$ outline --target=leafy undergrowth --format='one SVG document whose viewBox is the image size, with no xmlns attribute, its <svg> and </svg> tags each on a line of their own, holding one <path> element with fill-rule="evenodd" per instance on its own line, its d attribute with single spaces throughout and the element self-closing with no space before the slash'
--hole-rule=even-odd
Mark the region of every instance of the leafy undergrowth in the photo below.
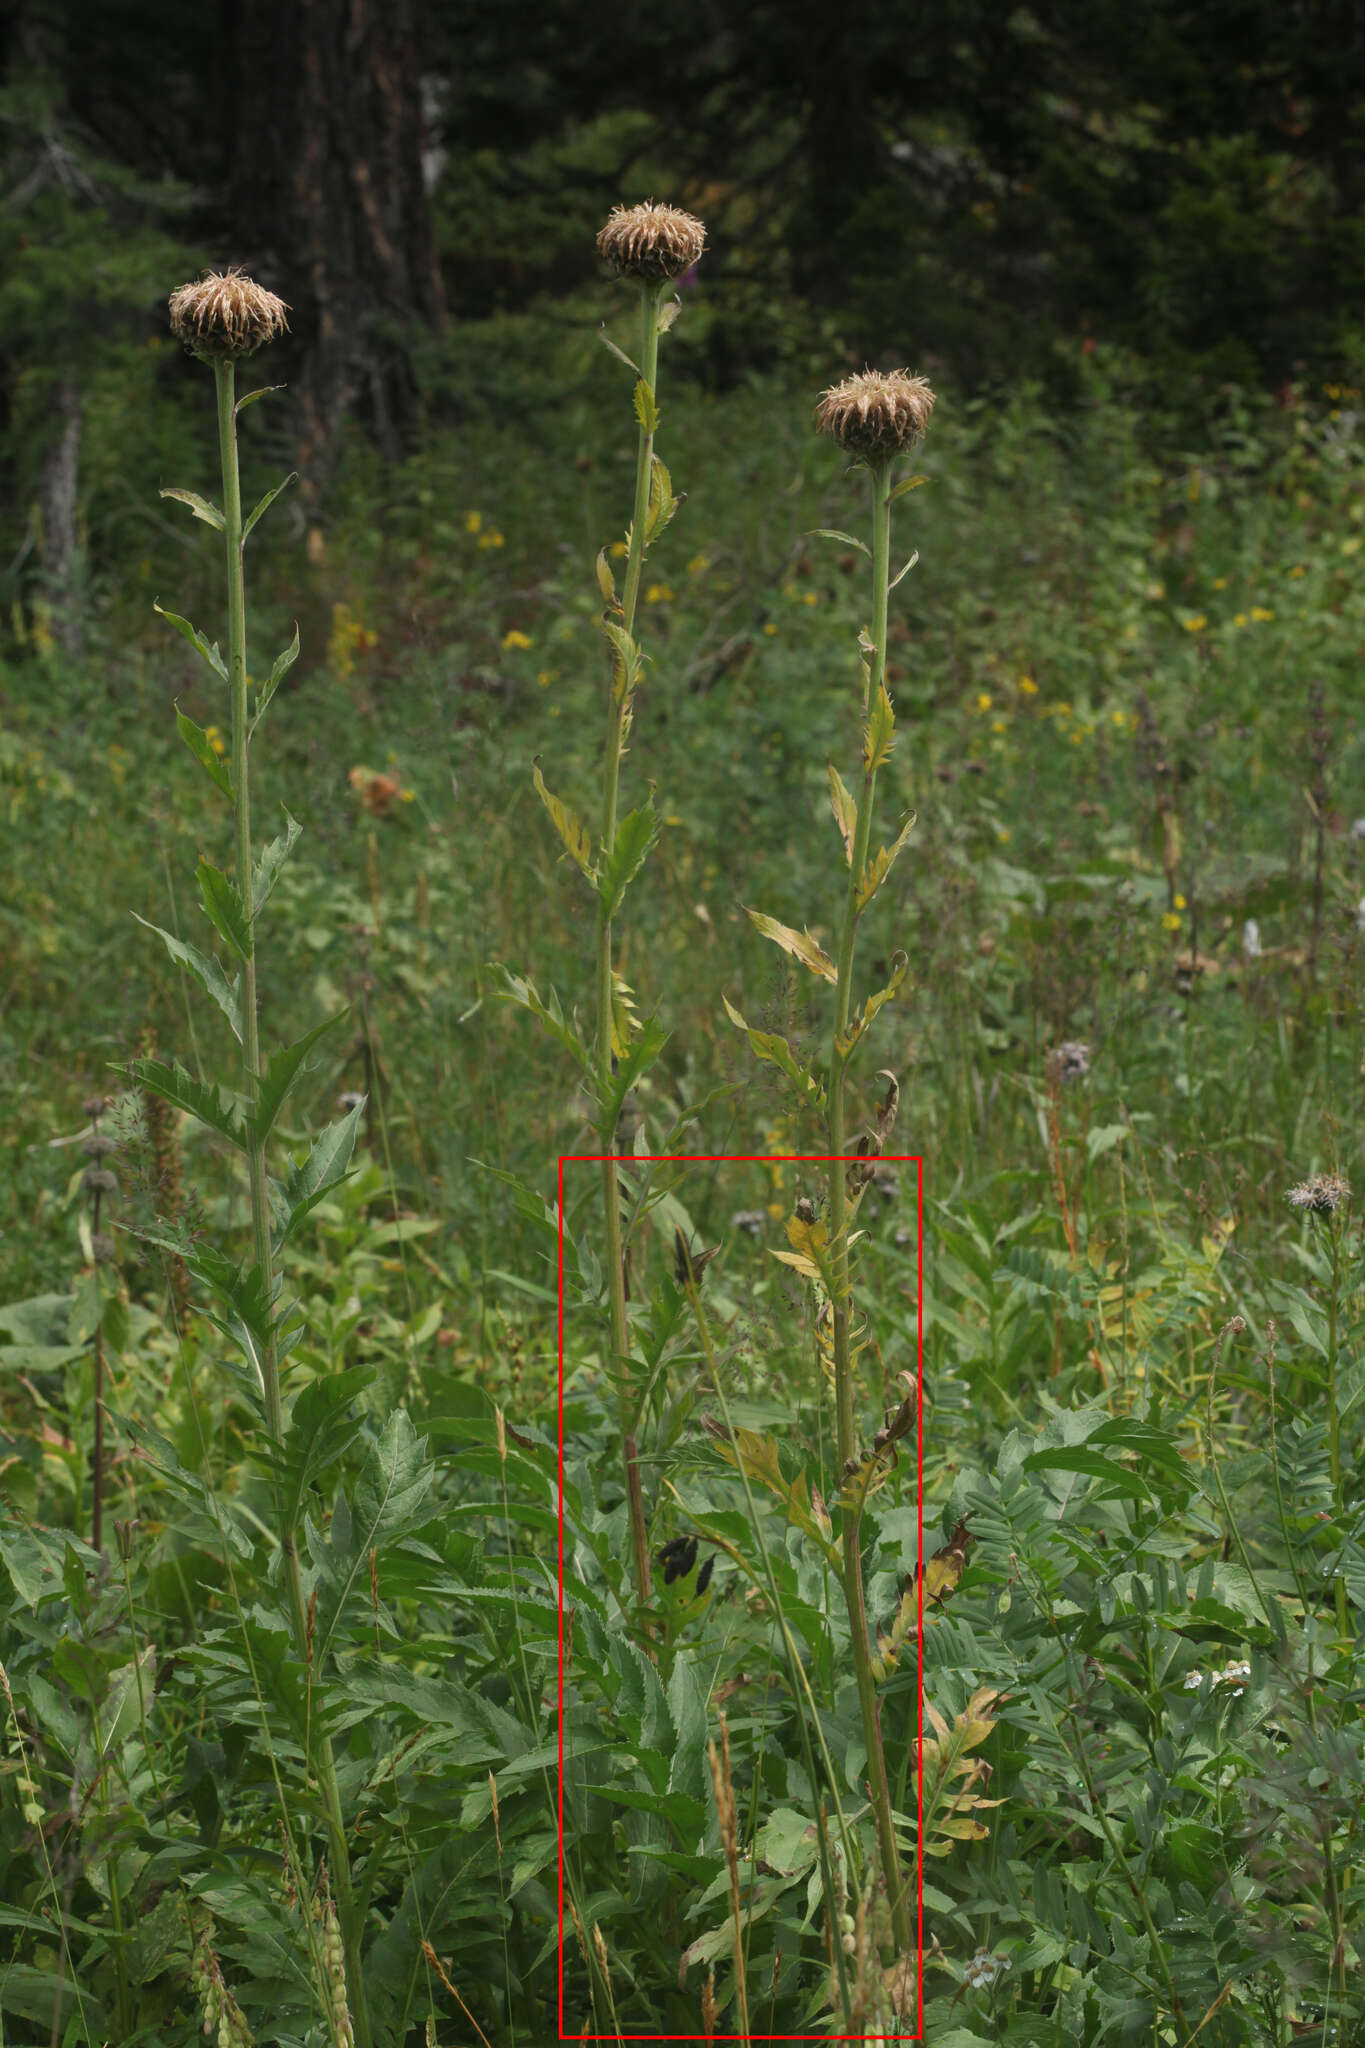
<svg viewBox="0 0 1365 2048">
<path fill-rule="evenodd" d="M 171 699 L 211 733 L 222 705 L 138 620 L 166 565 L 135 570 L 88 668 L 30 640 L 0 675 L 0 797 L 8 846 L 0 1020 L 3 1772 L 0 2003 L 6 2041 L 189 2043 L 211 2010 L 221 2040 L 325 2042 L 329 1906 L 318 1884 L 317 1742 L 331 1736 L 359 1874 L 374 2041 L 539 2043 L 559 2033 L 561 1732 L 564 2034 L 737 2032 L 726 1799 L 734 1802 L 750 2020 L 755 2037 L 869 2032 L 921 1988 L 886 1945 L 830 1514 L 842 1488 L 812 1301 L 789 1263 L 801 1170 L 760 1164 L 639 1169 L 640 1254 L 632 1285 L 652 1547 L 676 1564 L 634 1621 L 603 1336 L 597 1184 L 566 1167 L 563 1468 L 557 1366 L 557 1154 L 589 1149 L 569 1063 L 497 997 L 496 959 L 585 1005 L 593 937 L 544 829 L 531 763 L 588 812 L 602 682 L 591 559 L 613 517 L 625 464 L 593 441 L 585 399 L 433 447 L 397 477 L 351 474 L 323 562 L 292 564 L 261 604 L 262 645 L 299 598 L 306 654 L 280 699 L 259 816 L 287 800 L 305 835 L 277 887 L 264 1002 L 283 1036 L 349 1003 L 283 1130 L 292 1156 L 363 1092 L 360 1153 L 285 1255 L 285 1290 L 304 1307 L 284 1450 L 266 1462 L 219 1332 L 190 1306 L 176 1259 L 127 1230 L 175 1207 L 193 1244 L 242 1242 L 246 1196 L 214 1135 L 159 1121 L 108 1069 L 157 1045 L 212 1073 L 222 1051 L 127 912 L 189 936 L 200 914 L 175 890 L 206 829 L 199 769 L 173 747 Z M 911 998 L 876 1021 L 876 1063 L 900 1075 L 899 1150 L 923 1159 L 923 1381 L 917 1168 L 881 1168 L 862 1213 L 863 1550 L 884 1734 L 908 1868 L 923 1850 L 923 2022 L 936 2044 L 1194 2041 L 1216 2048 L 1362 2040 L 1362 1261 L 1349 1203 L 1285 1196 L 1316 1172 L 1359 1177 L 1361 787 L 1359 445 L 1325 402 L 1278 422 L 1228 413 L 1212 455 L 1155 467 L 1115 408 L 1052 431 L 1023 394 L 1011 409 L 940 407 L 888 671 L 902 733 L 887 792 L 919 818 L 864 943 L 909 954 Z M 672 1034 L 634 1109 L 647 1151 L 694 1109 L 675 1150 L 766 1155 L 819 1150 L 817 1124 L 751 1068 L 721 1001 L 809 1058 L 824 1021 L 795 965 L 760 955 L 743 904 L 831 933 L 826 761 L 845 742 L 844 683 L 864 604 L 852 552 L 808 536 L 842 518 L 836 461 L 805 432 L 805 398 L 768 390 L 670 410 L 691 493 L 643 590 L 650 652 L 631 742 L 658 788 L 665 829 L 629 929 L 626 980 Z M 313 1601 L 306 1663 L 278 1624 L 273 1509 L 283 1488 Z M 675 1230 L 722 1249 L 701 1290 L 735 1432 L 724 1427 L 672 1258 Z M 90 1542 L 96 1350 L 110 1408 L 103 1553 Z M 924 1427 L 873 1456 L 873 1433 L 908 1397 Z M 79 1150 L 97 1097 L 108 1154 Z"/>
</svg>

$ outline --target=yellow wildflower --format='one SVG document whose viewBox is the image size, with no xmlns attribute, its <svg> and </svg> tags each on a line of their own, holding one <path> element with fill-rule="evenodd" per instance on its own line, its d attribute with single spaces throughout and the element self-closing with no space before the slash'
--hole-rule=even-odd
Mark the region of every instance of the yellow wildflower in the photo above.
<svg viewBox="0 0 1365 2048">
<path fill-rule="evenodd" d="M 705 553 L 699 553 L 690 559 L 687 565 L 687 574 L 698 575 L 704 572 L 710 565 L 710 559 Z"/>
<path fill-rule="evenodd" d="M 1260 606 L 1252 606 L 1250 616 L 1253 622 L 1270 622 L 1274 620 L 1275 612 L 1271 609 Z"/>
<path fill-rule="evenodd" d="M 1173 908 L 1177 911 L 1183 911 L 1188 907 L 1186 897 L 1181 893 L 1177 892 L 1173 899 Z"/>
<path fill-rule="evenodd" d="M 1162 928 L 1168 932 L 1178 932 L 1181 928 L 1181 918 L 1171 910 L 1163 915 L 1161 920 Z"/>
<path fill-rule="evenodd" d="M 992 707 L 993 699 L 990 693 L 983 691 L 978 693 L 976 700 L 976 708 L 981 712 L 989 711 Z"/>
<path fill-rule="evenodd" d="M 1025 696 L 1034 696 L 1038 694 L 1038 686 L 1035 680 L 1028 674 L 1019 679 L 1018 688 L 1021 694 Z"/>
<path fill-rule="evenodd" d="M 648 585 L 646 591 L 646 604 L 653 604 L 672 602 L 676 594 L 671 586 L 665 582 L 656 582 Z"/>
<path fill-rule="evenodd" d="M 1221 576 L 1213 579 L 1212 588 L 1216 590 L 1222 590 L 1227 588 L 1229 579 L 1225 576 Z"/>
<path fill-rule="evenodd" d="M 544 688 L 549 686 L 556 678 L 558 672 L 547 668 L 539 671 L 537 675 L 537 681 L 540 687 Z"/>
<path fill-rule="evenodd" d="M 529 649 L 532 645 L 531 637 L 518 629 L 511 629 L 503 636 L 502 645 L 504 649 Z"/>
<path fill-rule="evenodd" d="M 994 734 L 1004 734 L 1008 728 L 1006 719 L 997 718 L 992 721 L 991 730 Z"/>
<path fill-rule="evenodd" d="M 1198 613 L 1184 617 L 1181 622 L 1186 632 L 1197 633 L 1205 629 L 1208 623 L 1207 618 L 1204 614 Z"/>
<path fill-rule="evenodd" d="M 480 534 L 476 545 L 481 549 L 490 549 L 501 548 L 504 544 L 504 537 L 500 530 L 495 530 Z"/>
<path fill-rule="evenodd" d="M 628 552 L 627 544 L 623 540 L 612 543 L 607 553 L 613 558 L 619 559 L 625 557 Z"/>
<path fill-rule="evenodd" d="M 777 625 L 773 622 L 769 621 L 764 623 L 763 630 L 764 634 L 770 636 L 775 636 L 778 631 Z"/>
<path fill-rule="evenodd" d="M 1342 540 L 1339 551 L 1344 555 L 1351 556 L 1359 551 L 1362 543 L 1360 536 L 1351 536 Z"/>
<path fill-rule="evenodd" d="M 1244 628 L 1248 623 L 1246 614 L 1238 612 L 1234 617 L 1233 623 L 1236 628 Z"/>
<path fill-rule="evenodd" d="M 205 730 L 205 736 L 215 756 L 222 757 L 226 751 L 226 746 L 219 729 L 216 725 L 209 725 Z"/>
<path fill-rule="evenodd" d="M 476 510 L 471 510 L 466 513 L 464 524 L 466 532 L 472 535 L 478 534 L 482 526 L 482 514 Z"/>
<path fill-rule="evenodd" d="M 1288 576 L 1292 579 L 1302 578 L 1307 573 L 1305 565 L 1294 565 L 1287 572 Z"/>
</svg>

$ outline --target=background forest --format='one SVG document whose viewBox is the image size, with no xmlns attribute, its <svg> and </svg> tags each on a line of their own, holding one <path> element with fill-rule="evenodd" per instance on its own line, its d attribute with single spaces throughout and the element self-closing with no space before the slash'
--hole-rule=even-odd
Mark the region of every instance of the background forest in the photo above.
<svg viewBox="0 0 1365 2048">
<path fill-rule="evenodd" d="M 620 7 L 448 0 L 12 0 L 0 21 L 0 2046 L 408 2048 L 664 2037 L 1260 2047 L 1365 2043 L 1365 1274 L 1356 1208 L 1364 1067 L 1365 14 L 1251 0 Z M 811 421 L 820 392 L 865 368 L 921 372 L 935 401 L 895 502 L 889 625 L 875 644 L 880 487 Z M 223 381 L 171 334 L 170 292 L 230 264 L 288 303 L 289 329 L 236 369 L 243 504 L 224 488 Z M 612 207 L 656 197 L 705 221 L 705 255 L 672 273 L 662 335 L 594 243 Z M 257 849 L 243 839 L 221 536 L 289 476 L 244 556 Z M 865 1158 L 846 1183 L 789 1157 L 829 1152 L 851 1028 L 847 1129 Z M 240 963 L 263 1015 L 261 1070 L 241 1069 L 242 1011 L 205 948 Z M 858 827 L 877 773 L 888 859 L 856 911 Z M 608 701 L 628 730 L 619 823 L 598 833 Z M 835 1357 L 844 1200 L 858 1213 L 848 1357 Z M 629 1290 L 616 1333 L 607 1214 L 619 1213 Z M 598 1171 L 557 1158 L 631 1154 L 606 1215 Z M 924 1883 L 911 1956 L 891 1868 Z M 868 1710 L 886 1748 L 886 1840 Z"/>
</svg>

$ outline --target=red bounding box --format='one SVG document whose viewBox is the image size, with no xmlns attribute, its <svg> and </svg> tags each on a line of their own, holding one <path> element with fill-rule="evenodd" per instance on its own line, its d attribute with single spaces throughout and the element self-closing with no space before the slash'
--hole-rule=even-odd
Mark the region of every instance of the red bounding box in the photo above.
<svg viewBox="0 0 1365 2048">
<path fill-rule="evenodd" d="M 562 2042 L 676 2042 L 739 2041 L 739 2033 L 649 2033 L 565 2031 L 564 1998 L 565 1915 L 564 1850 L 564 1727 L 566 1694 L 564 1564 L 564 1378 L 565 1311 L 564 1266 L 565 1168 L 613 1163 L 628 1168 L 657 1165 L 698 1166 L 754 1165 L 829 1166 L 836 1155 L 739 1154 L 564 1154 L 558 1158 L 558 1593 L 559 1615 L 558 1706 L 558 1903 L 559 1925 L 558 1986 L 558 2040 Z M 923 2041 L 923 1788 L 922 1765 L 923 1691 L 923 1168 L 919 1155 L 887 1155 L 879 1157 L 876 1165 L 916 1167 L 916 1482 L 918 1543 L 917 1580 L 919 1591 L 916 1633 L 917 1768 L 916 1931 L 917 1993 L 916 2032 L 895 2034 L 767 2033 L 750 2030 L 747 2038 L 753 2042 L 793 2041 L 907 2043 Z M 843 1163 L 857 1163 L 850 1154 Z"/>
</svg>

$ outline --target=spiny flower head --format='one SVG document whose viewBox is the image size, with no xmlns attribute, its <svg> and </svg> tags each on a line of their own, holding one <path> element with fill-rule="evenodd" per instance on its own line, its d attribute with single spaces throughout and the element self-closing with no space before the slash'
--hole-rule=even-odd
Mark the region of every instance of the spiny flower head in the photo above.
<svg viewBox="0 0 1365 2048">
<path fill-rule="evenodd" d="M 224 272 L 206 271 L 201 279 L 180 286 L 169 298 L 170 323 L 174 334 L 192 353 L 206 360 L 232 360 L 249 355 L 287 329 L 287 304 L 233 266 Z"/>
<path fill-rule="evenodd" d="M 816 410 L 816 429 L 832 436 L 849 454 L 862 461 L 884 460 L 912 449 L 924 436 L 936 398 L 926 378 L 901 370 L 886 372 L 867 370 L 848 378 L 823 393 Z"/>
<path fill-rule="evenodd" d="M 1331 1215 L 1350 1201 L 1351 1191 L 1348 1181 L 1341 1176 L 1333 1174 L 1316 1174 L 1290 1189 L 1286 1198 L 1293 1207 L 1303 1212 L 1318 1215 Z"/>
<path fill-rule="evenodd" d="M 1048 1069 L 1057 1080 L 1063 1083 L 1084 1078 L 1090 1072 L 1091 1048 L 1087 1043 L 1080 1041 L 1064 1041 L 1051 1050 L 1047 1058 Z"/>
<path fill-rule="evenodd" d="M 703 221 L 678 208 L 650 200 L 631 207 L 616 206 L 596 238 L 597 251 L 623 277 L 658 283 L 679 276 L 699 260 L 705 247 L 706 230 Z"/>
</svg>

